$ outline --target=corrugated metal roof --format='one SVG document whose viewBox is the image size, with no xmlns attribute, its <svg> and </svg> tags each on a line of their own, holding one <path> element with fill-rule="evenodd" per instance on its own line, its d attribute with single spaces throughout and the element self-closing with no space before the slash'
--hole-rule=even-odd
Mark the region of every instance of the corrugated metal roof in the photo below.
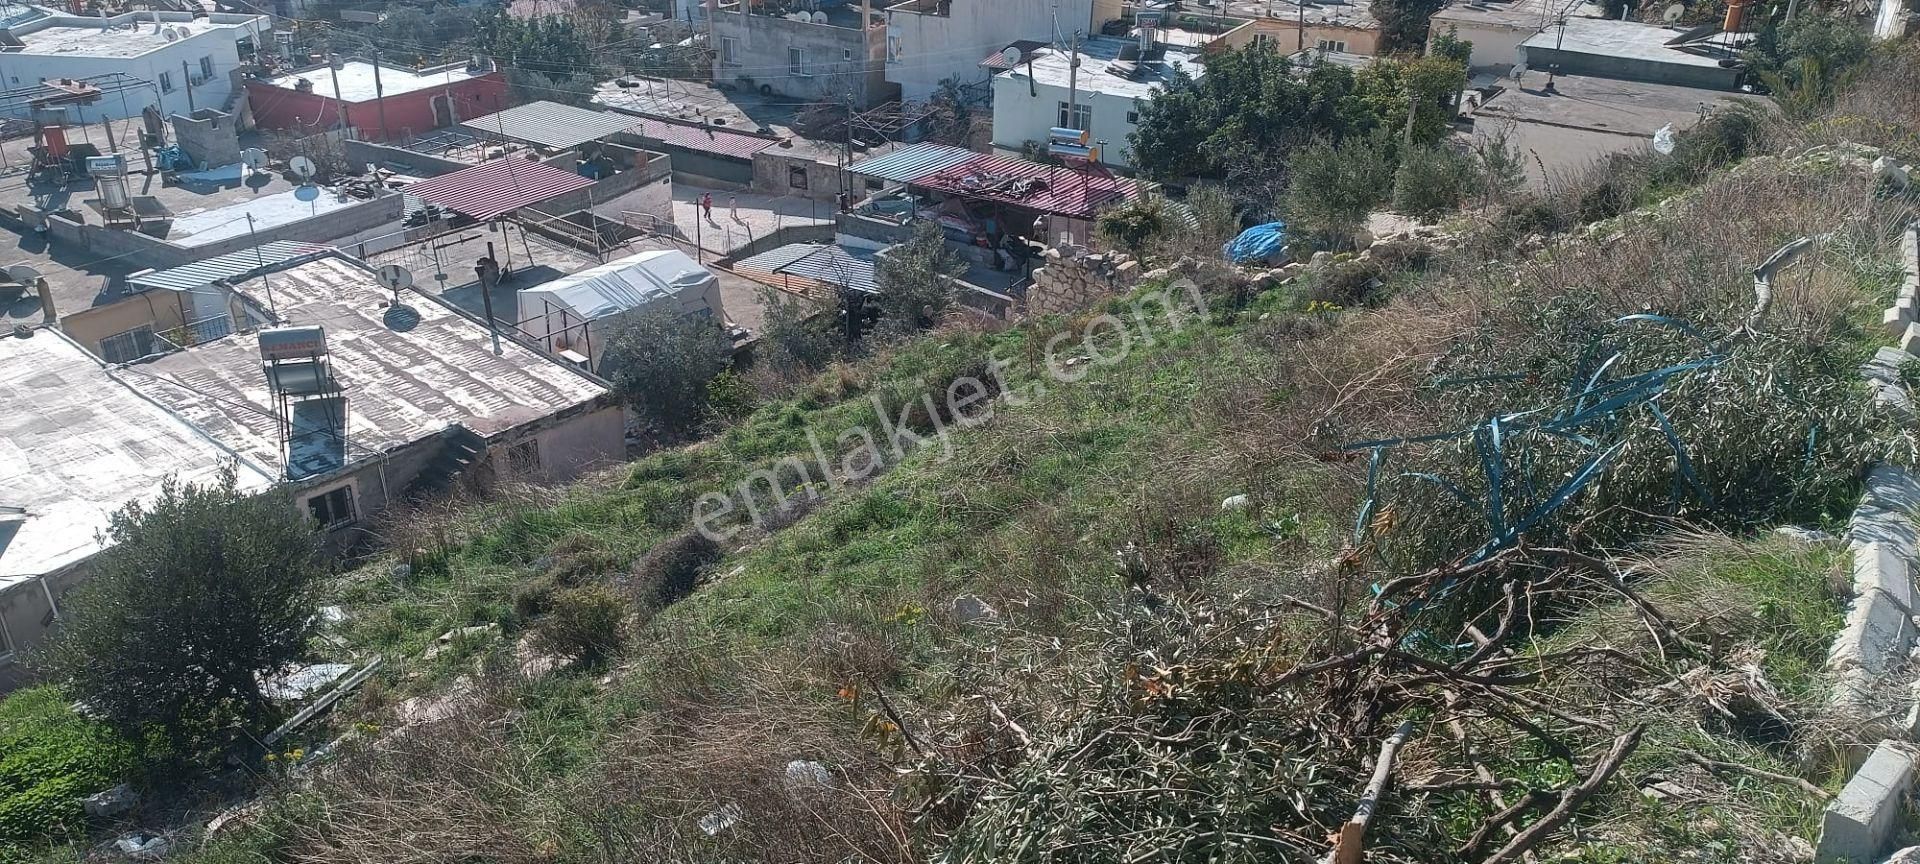
<svg viewBox="0 0 1920 864">
<path fill-rule="evenodd" d="M 864 250 L 855 250 L 835 244 L 800 243 L 783 246 L 735 262 L 732 266 L 736 272 L 803 278 L 870 293 L 878 293 L 874 255 Z"/>
<path fill-rule="evenodd" d="M 591 185 L 595 181 L 570 171 L 523 158 L 507 157 L 423 181 L 405 188 L 406 193 L 479 220 L 490 219 L 507 212 Z"/>
<path fill-rule="evenodd" d="M 1134 181 L 1114 176 L 1103 169 L 1085 170 L 1051 166 L 1007 156 L 977 153 L 974 158 L 911 182 L 916 185 L 974 199 L 996 201 L 1044 213 L 1085 219 L 1090 218 L 1101 208 L 1137 196 L 1137 187 Z"/>
<path fill-rule="evenodd" d="M 924 142 L 854 163 L 848 169 L 856 174 L 894 182 L 911 182 L 944 169 L 967 161 L 982 154 L 959 147 L 929 142 Z"/>
<path fill-rule="evenodd" d="M 266 243 L 252 249 L 243 250 L 164 270 L 147 270 L 129 275 L 128 282 L 135 290 L 155 290 L 191 291 L 219 282 L 247 275 L 254 272 L 296 263 L 303 259 L 321 256 L 334 251 L 332 246 L 298 241 L 279 240 Z"/>
<path fill-rule="evenodd" d="M 755 154 L 777 144 L 775 140 L 727 130 L 704 124 L 675 123 L 650 117 L 637 117 L 638 123 L 634 130 L 643 136 L 664 145 L 695 151 L 750 160 Z"/>
<path fill-rule="evenodd" d="M 552 149 L 565 149 L 590 141 L 594 141 L 639 125 L 638 119 L 629 115 L 581 108 L 548 101 L 536 101 L 463 122 L 462 127 L 489 137 L 501 137 L 528 142 Z"/>
</svg>

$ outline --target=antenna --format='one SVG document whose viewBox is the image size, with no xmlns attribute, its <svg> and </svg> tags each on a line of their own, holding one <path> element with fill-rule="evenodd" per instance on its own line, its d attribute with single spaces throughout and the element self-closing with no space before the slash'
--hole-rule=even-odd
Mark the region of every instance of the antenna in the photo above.
<svg viewBox="0 0 1920 864">
<path fill-rule="evenodd" d="M 1686 11 L 1686 6 L 1681 3 L 1672 3 L 1663 9 L 1661 16 L 1662 21 L 1666 23 L 1673 23 L 1679 21 L 1684 15 Z"/>
<path fill-rule="evenodd" d="M 289 160 L 288 166 L 300 179 L 304 185 L 315 173 L 318 168 L 312 159 L 303 155 L 296 155 Z"/>
<path fill-rule="evenodd" d="M 1001 62 L 1010 68 L 1017 66 L 1022 58 L 1024 53 L 1016 46 L 1010 45 L 1001 52 Z"/>
</svg>

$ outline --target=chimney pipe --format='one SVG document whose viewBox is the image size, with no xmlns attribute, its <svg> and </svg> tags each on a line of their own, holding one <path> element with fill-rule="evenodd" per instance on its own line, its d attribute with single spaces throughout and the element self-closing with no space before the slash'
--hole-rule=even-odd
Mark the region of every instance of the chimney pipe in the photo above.
<svg viewBox="0 0 1920 864">
<path fill-rule="evenodd" d="M 45 278 L 38 278 L 35 283 L 43 312 L 43 322 L 48 325 L 58 325 L 57 311 L 50 285 Z"/>
</svg>

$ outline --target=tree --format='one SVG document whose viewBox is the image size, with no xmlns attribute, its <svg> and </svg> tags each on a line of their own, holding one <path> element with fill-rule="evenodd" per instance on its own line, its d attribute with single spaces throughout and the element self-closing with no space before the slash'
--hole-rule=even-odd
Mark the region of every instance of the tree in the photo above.
<svg viewBox="0 0 1920 864">
<path fill-rule="evenodd" d="M 1128 139 L 1134 163 L 1141 172 L 1152 177 L 1226 179 L 1233 169 L 1250 161 L 1268 164 L 1283 158 L 1286 150 L 1319 137 L 1335 140 L 1366 129 L 1379 118 L 1367 113 L 1355 113 L 1348 97 L 1355 83 L 1351 69 L 1324 63 L 1301 76 L 1299 70 L 1267 44 L 1257 44 L 1211 57 L 1205 75 L 1196 80 L 1182 74 L 1141 104 L 1137 128 Z"/>
<path fill-rule="evenodd" d="M 609 334 L 601 362 L 601 373 L 612 380 L 618 393 L 637 413 L 676 433 L 686 431 L 703 418 L 709 382 L 732 364 L 732 341 L 713 319 L 685 315 L 666 304 L 656 304 L 625 317 Z"/>
<path fill-rule="evenodd" d="M 1758 81 L 1768 90 L 1789 119 L 1805 118 L 1829 102 L 1855 71 L 1855 67 L 1869 56 L 1869 41 L 1866 32 L 1853 22 L 1837 16 L 1808 13 L 1788 22 L 1765 25 L 1752 47 L 1743 54 Z"/>
<path fill-rule="evenodd" d="M 63 625 L 44 656 L 52 673 L 71 681 L 74 695 L 122 734 L 148 748 L 147 756 L 181 762 L 229 746 L 245 730 L 257 731 L 272 711 L 260 687 L 261 676 L 279 672 L 301 657 L 315 628 L 318 592 L 325 573 L 317 527 L 298 513 L 287 493 L 242 494 L 230 467 L 209 485 L 191 485 L 169 478 L 151 504 L 131 503 L 112 515 L 105 535 L 113 545 L 98 558 L 92 574 L 64 601 Z"/>
<path fill-rule="evenodd" d="M 1342 246 L 1350 244 L 1357 229 L 1362 226 L 1371 210 L 1387 200 L 1393 188 L 1395 168 L 1389 139 L 1384 133 L 1363 139 L 1354 137 L 1337 145 L 1323 141 L 1295 151 L 1292 178 L 1287 200 L 1290 224 L 1300 235 Z"/>
<path fill-rule="evenodd" d="M 1424 50 L 1430 31 L 1432 16 L 1443 7 L 1445 0 L 1375 0 L 1370 10 L 1380 25 L 1381 54 L 1416 54 Z"/>
<path fill-rule="evenodd" d="M 778 372 L 809 374 L 822 368 L 842 354 L 842 343 L 831 316 L 821 314 L 818 307 L 787 295 L 770 287 L 761 287 L 759 291 L 764 312 L 761 330 L 760 350 L 764 352 L 762 359 Z"/>
<path fill-rule="evenodd" d="M 948 248 L 940 225 L 932 220 L 919 220 L 911 238 L 895 246 L 877 263 L 875 276 L 880 292 L 878 303 L 881 309 L 880 330 L 888 336 L 903 336 L 930 327 L 955 298 L 954 279 L 966 269 L 954 252 Z"/>
</svg>

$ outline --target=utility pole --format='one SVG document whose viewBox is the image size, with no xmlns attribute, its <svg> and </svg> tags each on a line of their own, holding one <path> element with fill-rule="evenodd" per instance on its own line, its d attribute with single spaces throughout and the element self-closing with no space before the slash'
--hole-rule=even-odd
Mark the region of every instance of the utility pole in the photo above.
<svg viewBox="0 0 1920 864">
<path fill-rule="evenodd" d="M 263 285 L 269 304 L 270 312 L 278 319 L 277 308 L 255 230 L 254 225 L 254 216 L 250 213 L 246 213 L 246 218 L 248 225 L 249 238 L 256 254 L 256 263 L 260 269 Z"/>
<path fill-rule="evenodd" d="M 1296 53 L 1304 52 L 1304 41 L 1306 22 L 1306 0 L 1295 0 L 1298 11 L 1297 26 L 1297 42 Z"/>
<path fill-rule="evenodd" d="M 384 143 L 388 140 L 388 130 L 384 107 L 383 90 L 380 73 L 380 56 L 379 51 L 376 47 L 371 53 L 376 93 L 376 105 L 381 136 L 380 140 Z"/>
<path fill-rule="evenodd" d="M 328 61 L 336 102 L 336 114 L 337 126 L 344 140 L 346 136 L 347 125 L 346 104 L 343 99 L 338 74 L 341 61 L 338 55 L 334 53 L 328 53 Z"/>
<path fill-rule="evenodd" d="M 1078 50 L 1081 31 L 1075 30 L 1072 38 L 1070 67 L 1069 72 L 1069 107 L 1067 119 L 1069 126 L 1077 121 L 1077 71 L 1080 65 Z"/>
<path fill-rule="evenodd" d="M 189 116 L 197 110 L 195 104 L 193 92 L 193 85 L 189 65 L 184 58 L 181 62 L 183 74 L 182 81 L 189 106 Z"/>
</svg>

